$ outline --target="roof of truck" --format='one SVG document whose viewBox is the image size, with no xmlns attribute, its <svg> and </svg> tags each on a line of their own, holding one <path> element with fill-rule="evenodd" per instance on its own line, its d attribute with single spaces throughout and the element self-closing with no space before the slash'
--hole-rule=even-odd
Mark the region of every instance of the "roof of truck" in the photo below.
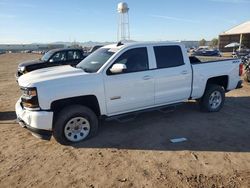
<svg viewBox="0 0 250 188">
<path fill-rule="evenodd" d="M 182 43 L 178 42 L 162 41 L 158 42 L 160 41 L 149 41 L 145 42 L 130 42 L 120 43 L 120 42 L 118 43 L 110 44 L 103 47 L 104 48 L 109 48 L 119 50 L 119 49 L 128 47 L 133 46 L 155 45 L 183 45 Z"/>
</svg>

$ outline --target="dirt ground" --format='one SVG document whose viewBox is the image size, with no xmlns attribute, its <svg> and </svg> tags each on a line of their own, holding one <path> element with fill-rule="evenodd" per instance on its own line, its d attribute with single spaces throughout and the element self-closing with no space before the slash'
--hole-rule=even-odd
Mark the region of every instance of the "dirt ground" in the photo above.
<svg viewBox="0 0 250 188">
<path fill-rule="evenodd" d="M 135 120 L 124 123 L 113 121 L 103 122 L 100 127 L 99 135 L 83 143 L 72 146 L 61 146 L 55 140 L 45 141 L 35 138 L 27 131 L 14 122 L 15 117 L 14 106 L 20 94 L 18 86 L 13 77 L 18 63 L 22 61 L 39 57 L 39 55 L 29 54 L 5 54 L 0 56 L 0 160 L 0 187 L 111 187 L 233 187 L 250 187 L 250 84 L 244 83 L 244 88 L 227 93 L 224 109 L 217 113 L 201 113 L 198 107 L 193 101 L 178 107 L 174 112 L 166 113 L 157 111 L 144 113 L 138 116 Z M 169 138 L 186 137 L 188 141 L 180 143 L 170 143 Z"/>
</svg>

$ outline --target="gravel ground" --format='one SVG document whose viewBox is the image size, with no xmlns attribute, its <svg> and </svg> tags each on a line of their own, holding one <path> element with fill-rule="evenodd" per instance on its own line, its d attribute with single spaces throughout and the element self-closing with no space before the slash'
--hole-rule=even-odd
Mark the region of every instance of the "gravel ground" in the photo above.
<svg viewBox="0 0 250 188">
<path fill-rule="evenodd" d="M 166 113 L 157 111 L 140 114 L 135 120 L 124 123 L 113 121 L 102 122 L 99 133 L 97 136 L 83 143 L 67 146 L 59 145 L 55 140 L 45 141 L 35 138 L 26 130 L 17 125 L 14 121 L 15 117 L 14 108 L 15 103 L 20 95 L 19 89 L 14 77 L 17 65 L 21 61 L 41 57 L 34 54 L 5 54 L 0 56 L 0 158 L 0 187 L 104 187 L 234 187 L 250 187 L 250 84 L 244 83 L 244 88 L 227 93 L 224 109 L 217 113 L 201 113 L 195 102 L 190 102 L 178 107 L 174 112 Z M 180 143 L 170 143 L 169 138 L 186 137 L 188 141 Z"/>
</svg>

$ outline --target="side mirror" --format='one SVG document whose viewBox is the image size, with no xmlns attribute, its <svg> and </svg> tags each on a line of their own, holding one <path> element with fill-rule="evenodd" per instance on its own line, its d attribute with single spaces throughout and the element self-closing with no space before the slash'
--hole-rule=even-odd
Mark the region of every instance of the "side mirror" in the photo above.
<svg viewBox="0 0 250 188">
<path fill-rule="evenodd" d="M 117 63 L 118 64 L 114 64 L 111 68 L 111 70 L 110 68 L 111 73 L 117 74 L 115 73 L 120 73 L 127 69 L 126 65 Z"/>
<path fill-rule="evenodd" d="M 50 59 L 49 62 L 52 62 L 50 63 L 54 62 L 53 59 Z"/>
</svg>

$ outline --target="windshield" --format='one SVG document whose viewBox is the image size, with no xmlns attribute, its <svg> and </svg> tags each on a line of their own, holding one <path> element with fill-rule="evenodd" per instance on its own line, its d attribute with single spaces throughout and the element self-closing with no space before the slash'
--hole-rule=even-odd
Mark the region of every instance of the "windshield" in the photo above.
<svg viewBox="0 0 250 188">
<path fill-rule="evenodd" d="M 43 61 L 48 61 L 51 56 L 52 56 L 53 52 L 49 51 L 43 55 L 41 59 Z"/>
<path fill-rule="evenodd" d="M 88 56 L 75 67 L 83 69 L 86 72 L 91 72 L 89 73 L 97 72 L 107 61 L 115 52 L 113 51 L 109 48 L 100 48 Z"/>
</svg>

